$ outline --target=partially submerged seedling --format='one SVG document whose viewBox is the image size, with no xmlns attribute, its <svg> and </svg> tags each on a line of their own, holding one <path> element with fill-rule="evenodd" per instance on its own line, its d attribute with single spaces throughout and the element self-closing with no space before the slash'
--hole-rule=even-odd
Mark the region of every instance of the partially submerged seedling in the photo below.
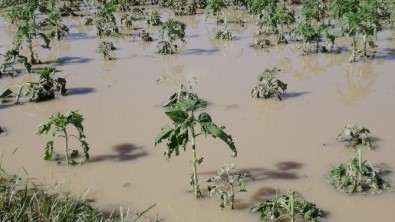
<svg viewBox="0 0 395 222">
<path fill-rule="evenodd" d="M 200 191 L 197 173 L 197 165 L 202 163 L 203 158 L 198 156 L 196 150 L 196 138 L 201 135 L 205 136 L 210 135 L 215 138 L 217 137 L 224 141 L 230 148 L 234 157 L 237 155 L 237 151 L 233 141 L 232 137 L 224 132 L 223 127 L 219 127 L 213 123 L 210 115 L 202 111 L 196 119 L 195 114 L 197 110 L 206 106 L 207 102 L 200 99 L 188 99 L 184 100 L 178 95 L 176 102 L 171 102 L 170 110 L 164 113 L 173 121 L 173 128 L 166 124 L 156 136 L 155 139 L 155 146 L 165 140 L 167 140 L 167 148 L 164 154 L 166 159 L 170 159 L 174 153 L 177 157 L 179 154 L 179 149 L 181 148 L 185 150 L 188 143 L 190 142 L 192 150 L 191 171 L 191 186 L 195 196 L 197 198 L 202 196 Z M 196 133 L 195 129 L 197 124 L 200 124 L 201 133 Z M 180 88 L 178 92 L 182 92 Z M 181 96 L 181 93 L 176 94 Z"/>
<path fill-rule="evenodd" d="M 58 112 L 54 113 L 50 118 L 48 122 L 40 125 L 37 134 L 46 134 L 54 127 L 52 131 L 52 137 L 63 137 L 65 140 L 65 156 L 67 165 L 74 165 L 78 163 L 74 160 L 78 155 L 78 149 L 69 149 L 69 139 L 72 137 L 76 138 L 80 143 L 83 150 L 83 152 L 79 163 L 89 161 L 89 146 L 85 139 L 84 129 L 82 123 L 84 119 L 82 115 L 77 112 L 79 111 L 71 111 L 64 115 Z M 45 147 L 45 151 L 44 160 L 51 160 L 53 155 L 54 139 L 47 142 Z M 78 132 L 78 136 L 69 133 L 67 126 L 74 126 Z"/>
<path fill-rule="evenodd" d="M 362 161 L 362 152 L 359 148 L 355 157 L 354 157 L 345 164 L 340 164 L 335 166 L 331 169 L 330 174 L 329 182 L 333 187 L 337 189 L 345 192 L 349 194 L 355 192 L 364 192 L 368 190 L 372 191 L 374 193 L 378 193 L 384 190 L 391 189 L 388 183 L 383 180 L 380 175 L 387 172 L 390 172 L 389 168 L 384 165 L 378 167 L 374 167 L 370 162 L 366 161 Z"/>
<path fill-rule="evenodd" d="M 4 91 L 0 96 L 1 103 L 10 102 L 13 97 L 15 97 L 15 104 L 20 104 L 20 98 L 24 96 L 30 96 L 29 101 L 34 102 L 39 102 L 55 98 L 55 92 L 59 92 L 63 95 L 66 95 L 67 90 L 66 87 L 66 79 L 61 77 L 55 78 L 54 74 L 59 71 L 54 68 L 45 67 L 42 71 L 38 72 L 39 78 L 38 82 L 27 82 L 20 85 L 16 85 L 9 88 Z M 15 87 L 18 87 L 17 94 L 11 89 Z M 26 86 L 29 89 L 24 90 Z"/>
<path fill-rule="evenodd" d="M 276 197 L 272 199 L 268 200 L 256 205 L 252 209 L 251 207 L 251 212 L 260 212 L 261 214 L 260 219 L 264 221 L 269 221 L 267 220 L 275 221 L 279 220 L 290 219 L 290 221 L 294 222 L 296 218 L 300 217 L 306 220 L 313 221 L 317 221 L 323 217 L 323 211 L 315 206 L 316 204 L 306 201 L 298 192 L 290 190 L 288 194 L 284 194 L 280 196 L 276 192 Z"/>
<path fill-rule="evenodd" d="M 250 43 L 250 47 L 257 49 L 267 48 L 268 47 L 272 46 L 269 40 L 267 39 L 257 39 L 259 40 L 254 40 L 254 41 L 251 45 Z"/>
<path fill-rule="evenodd" d="M 176 109 L 177 102 L 178 103 L 183 101 L 194 100 L 199 100 L 202 108 L 206 107 L 207 103 L 206 101 L 202 100 L 200 100 L 197 94 L 189 91 L 188 90 L 183 84 L 180 84 L 179 87 L 178 91 L 172 94 L 169 98 L 163 105 L 163 107 Z"/>
<path fill-rule="evenodd" d="M 172 18 L 171 18 L 162 24 L 161 24 L 159 32 L 161 41 L 159 41 L 157 46 L 158 50 L 157 53 L 160 54 L 166 55 L 167 54 L 173 54 L 177 53 L 178 45 L 174 43 L 178 38 L 181 42 L 185 43 L 184 36 L 185 38 L 185 33 L 186 25 L 183 23 Z"/>
<path fill-rule="evenodd" d="M 150 11 L 147 16 L 146 20 L 147 24 L 149 24 L 153 26 L 158 26 L 162 24 L 161 18 L 159 12 L 156 10 L 152 10 L 154 11 Z"/>
<path fill-rule="evenodd" d="M 230 31 L 229 30 L 227 26 L 226 21 L 218 30 L 216 34 L 215 39 L 228 40 L 235 40 L 236 38 L 232 32 Z"/>
<path fill-rule="evenodd" d="M 235 168 L 235 164 L 231 163 L 232 164 L 224 164 L 221 168 L 217 173 L 217 176 L 214 176 L 208 179 L 207 182 L 214 182 L 219 185 L 208 186 L 209 198 L 215 195 L 219 198 L 221 202 L 220 207 L 222 208 L 229 207 L 234 210 L 235 195 L 240 192 L 246 192 L 246 184 L 245 180 L 252 177 L 249 173 L 234 173 Z"/>
<path fill-rule="evenodd" d="M 346 146 L 356 147 L 360 145 L 362 145 L 368 149 L 373 149 L 374 147 L 371 143 L 371 142 L 368 136 L 368 133 L 370 133 L 370 130 L 360 124 L 348 124 L 341 132 L 338 136 L 337 138 L 338 140 L 342 140 L 346 142 Z"/>
<path fill-rule="evenodd" d="M 102 41 L 101 43 L 100 41 L 98 48 L 98 52 L 102 54 L 104 59 L 107 60 L 113 60 L 114 58 L 110 53 L 110 51 L 112 51 L 116 49 L 116 48 L 112 42 L 108 41 Z"/>
<path fill-rule="evenodd" d="M 276 97 L 280 100 L 282 100 L 282 98 L 281 94 L 285 92 L 287 88 L 287 84 L 281 81 L 274 76 L 281 70 L 277 68 L 272 68 L 274 69 L 266 69 L 263 73 L 258 76 L 259 85 L 253 88 L 251 92 L 253 98 L 262 98 L 266 99 L 267 98 Z"/>
</svg>

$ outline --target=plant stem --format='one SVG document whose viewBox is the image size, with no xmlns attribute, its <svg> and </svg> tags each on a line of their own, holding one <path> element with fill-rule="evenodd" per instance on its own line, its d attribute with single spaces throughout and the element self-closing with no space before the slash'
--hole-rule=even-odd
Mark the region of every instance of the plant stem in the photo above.
<svg viewBox="0 0 395 222">
<path fill-rule="evenodd" d="M 357 153 L 358 157 L 358 183 L 362 183 L 362 153 L 361 149 L 358 149 Z"/>
<path fill-rule="evenodd" d="M 68 135 L 66 129 L 63 130 L 65 137 L 65 147 L 66 161 L 67 165 L 69 165 L 69 161 L 68 148 Z"/>
<path fill-rule="evenodd" d="M 294 196 L 295 191 L 294 193 L 294 191 L 290 191 L 290 198 L 289 202 L 290 206 L 289 205 L 290 209 L 291 222 L 294 222 L 295 221 L 294 208 L 294 201 L 295 203 Z"/>
<path fill-rule="evenodd" d="M 198 185 L 197 170 L 197 159 L 196 150 L 195 139 L 196 135 L 195 135 L 193 127 L 191 127 L 190 130 L 192 135 L 191 139 L 192 149 L 192 178 L 194 193 L 196 198 L 199 198 L 200 196 L 199 192 L 200 193 Z"/>
</svg>

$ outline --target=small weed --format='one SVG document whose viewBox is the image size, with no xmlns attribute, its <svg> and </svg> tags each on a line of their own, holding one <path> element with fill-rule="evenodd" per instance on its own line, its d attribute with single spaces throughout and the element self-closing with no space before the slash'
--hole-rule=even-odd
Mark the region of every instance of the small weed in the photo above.
<svg viewBox="0 0 395 222">
<path fill-rule="evenodd" d="M 247 192 L 246 188 L 246 184 L 245 180 L 252 177 L 247 173 L 234 173 L 235 168 L 235 164 L 231 163 L 232 164 L 224 164 L 221 168 L 217 173 L 217 176 L 212 177 L 207 180 L 207 182 L 214 182 L 220 185 L 208 186 L 209 198 L 215 195 L 219 198 L 221 202 L 220 206 L 223 210 L 226 207 L 234 208 L 235 195 L 240 192 Z"/>
<path fill-rule="evenodd" d="M 277 79 L 275 76 L 281 70 L 277 68 L 272 68 L 274 69 L 266 69 L 263 73 L 258 76 L 259 85 L 253 88 L 251 92 L 253 98 L 262 98 L 266 99 L 267 98 L 276 97 L 280 100 L 282 100 L 281 93 L 285 93 L 285 92 L 287 88 L 287 84 Z"/>
<path fill-rule="evenodd" d="M 272 221 L 283 220 L 289 218 L 293 222 L 299 216 L 305 220 L 314 221 L 318 221 L 323 215 L 323 211 L 315 206 L 317 205 L 315 204 L 304 200 L 302 196 L 297 192 L 290 190 L 288 193 L 280 196 L 279 197 L 277 193 L 275 198 L 268 200 L 256 205 L 252 209 L 251 207 L 251 212 L 261 212 L 260 220 L 266 221 L 270 220 Z"/>
</svg>

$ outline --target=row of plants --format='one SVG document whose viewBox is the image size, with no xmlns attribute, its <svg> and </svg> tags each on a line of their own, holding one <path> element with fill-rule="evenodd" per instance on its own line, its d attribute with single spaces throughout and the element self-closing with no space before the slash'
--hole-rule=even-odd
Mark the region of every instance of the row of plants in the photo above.
<svg viewBox="0 0 395 222">
<path fill-rule="evenodd" d="M 16 29 L 11 48 L 3 55 L 4 59 L 0 68 L 0 75 L 11 75 L 15 74 L 14 64 L 23 64 L 27 72 L 31 71 L 32 65 L 40 63 L 37 52 L 36 47 L 50 49 L 52 41 L 67 37 L 70 28 L 63 23 L 63 16 L 86 16 L 86 25 L 95 24 L 99 41 L 98 50 L 106 60 L 116 59 L 109 53 L 116 48 L 109 38 L 116 38 L 123 35 L 134 35 L 133 30 L 139 27 L 134 24 L 140 20 L 145 20 L 148 26 L 160 26 L 157 54 L 172 54 L 177 53 L 178 46 L 177 39 L 184 43 L 186 25 L 172 17 L 165 22 L 161 21 L 160 7 L 170 9 L 175 16 L 198 14 L 197 9 L 204 9 L 207 16 L 211 15 L 215 17 L 218 24 L 223 23 L 217 30 L 215 34 L 216 39 L 235 40 L 235 36 L 227 27 L 227 9 L 233 14 L 241 12 L 250 14 L 252 19 L 248 19 L 252 23 L 256 23 L 259 28 L 258 35 L 267 37 L 259 37 L 250 45 L 255 48 L 264 48 L 279 44 L 285 44 L 291 41 L 296 42 L 302 42 L 300 48 L 303 54 L 309 54 L 314 52 L 335 52 L 334 48 L 336 39 L 347 37 L 351 42 L 351 50 L 350 63 L 362 57 L 373 57 L 376 46 L 377 34 L 385 28 L 392 26 L 395 16 L 393 12 L 394 2 L 390 0 L 345 0 L 327 1 L 321 0 L 299 1 L 255 0 L 234 1 L 216 0 L 206 1 L 202 0 L 196 1 L 166 0 L 160 1 L 120 1 L 116 0 L 91 2 L 77 1 L 53 1 L 31 0 L 12 1 L 2 0 L 0 6 L 6 18 Z M 143 29 L 137 35 L 144 41 L 153 41 L 151 35 Z M 237 15 L 235 22 L 243 26 L 248 21 Z"/>
</svg>

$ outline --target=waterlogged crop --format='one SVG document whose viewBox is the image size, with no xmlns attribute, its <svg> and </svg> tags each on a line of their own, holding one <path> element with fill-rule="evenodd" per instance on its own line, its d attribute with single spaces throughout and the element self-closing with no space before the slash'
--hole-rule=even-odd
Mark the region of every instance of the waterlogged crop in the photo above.
<svg viewBox="0 0 395 222">
<path fill-rule="evenodd" d="M 174 43 L 178 38 L 181 42 L 185 43 L 184 36 L 185 38 L 185 33 L 186 25 L 183 23 L 174 19 L 175 18 L 171 18 L 167 20 L 167 21 L 160 25 L 160 29 L 159 31 L 161 42 L 160 40 L 157 46 L 158 50 L 157 53 L 160 54 L 166 55 L 167 54 L 173 54 L 177 53 L 178 45 Z"/>
<path fill-rule="evenodd" d="M 261 213 L 260 219 L 264 221 L 269 221 L 267 220 L 275 221 L 279 220 L 280 221 L 287 219 L 293 222 L 299 217 L 305 220 L 314 221 L 318 221 L 323 215 L 323 211 L 315 206 L 316 204 L 304 200 L 302 196 L 297 192 L 291 190 L 286 194 L 280 195 L 280 197 L 277 193 L 275 198 L 268 200 L 256 205 L 252 209 L 251 207 L 251 212 L 257 212 Z"/>
<path fill-rule="evenodd" d="M 368 133 L 370 133 L 370 130 L 360 124 L 348 124 L 341 132 L 338 136 L 337 138 L 338 140 L 342 140 L 346 142 L 346 146 L 356 147 L 357 146 L 362 145 L 367 148 L 369 149 L 373 149 L 374 147 L 371 143 L 371 142 L 368 136 Z"/>
<path fill-rule="evenodd" d="M 266 99 L 267 98 L 276 97 L 280 100 L 282 100 L 282 98 L 281 94 L 285 92 L 287 88 L 287 84 L 281 81 L 274 76 L 281 70 L 277 68 L 272 68 L 274 69 L 266 69 L 263 73 L 258 76 L 258 79 L 259 85 L 253 88 L 251 92 L 253 98 L 262 98 Z"/>
<path fill-rule="evenodd" d="M 236 194 L 240 192 L 247 192 L 245 179 L 251 178 L 251 175 L 247 173 L 237 173 L 233 172 L 235 169 L 235 164 L 232 163 L 228 164 L 228 163 L 223 165 L 219 171 L 217 172 L 217 176 L 213 176 L 206 181 L 218 184 L 216 185 L 208 186 L 209 197 L 217 196 L 221 202 L 220 206 L 222 209 L 226 207 L 231 207 L 229 208 L 234 209 L 234 205 L 235 199 Z"/>
<path fill-rule="evenodd" d="M 254 40 L 254 42 L 250 44 L 250 47 L 257 49 L 261 49 L 266 48 L 272 46 L 269 40 L 267 39 L 256 39 L 258 40 Z"/>
<path fill-rule="evenodd" d="M 340 164 L 335 166 L 331 169 L 330 174 L 329 182 L 333 187 L 337 189 L 345 192 L 349 194 L 355 192 L 364 192 L 368 190 L 372 191 L 374 193 L 378 193 L 383 190 L 387 190 L 391 189 L 388 183 L 381 178 L 381 174 L 388 172 L 390 172 L 389 168 L 384 165 L 378 167 L 374 167 L 370 162 L 366 161 L 362 161 L 362 153 L 361 149 L 358 149 L 357 154 L 350 160 L 345 164 Z"/>
<path fill-rule="evenodd" d="M 80 163 L 82 162 L 89 161 L 89 144 L 85 141 L 86 137 L 84 133 L 84 128 L 82 124 L 83 120 L 84 120 L 83 116 L 76 111 L 70 111 L 65 115 L 58 112 L 54 113 L 50 118 L 48 122 L 40 125 L 37 134 L 41 135 L 45 133 L 46 135 L 52 129 L 52 138 L 60 137 L 64 138 L 65 142 L 64 146 L 65 150 L 65 156 L 67 165 L 75 165 L 78 163 L 74 160 L 78 155 L 78 149 L 69 149 L 69 139 L 73 138 L 77 139 L 80 143 L 83 152 L 80 159 Z M 44 160 L 51 160 L 53 155 L 54 139 L 47 142 L 45 147 L 45 151 Z M 78 136 L 73 134 L 69 133 L 68 128 L 69 125 L 74 126 L 78 133 Z"/>
<path fill-rule="evenodd" d="M 149 24 L 153 26 L 158 26 L 162 24 L 161 17 L 158 11 L 156 10 L 152 10 L 154 11 L 150 11 L 147 16 L 146 19 L 147 24 Z"/>
<path fill-rule="evenodd" d="M 116 10 L 116 6 L 112 3 L 107 3 L 102 6 L 96 13 L 96 19 L 97 35 L 100 36 L 116 35 L 119 34 L 119 30 L 117 26 L 116 19 L 114 15 L 114 14 Z"/>
<path fill-rule="evenodd" d="M 229 30 L 227 26 L 226 22 L 222 25 L 221 25 L 217 32 L 215 36 L 215 39 L 228 40 L 235 40 L 236 38 L 232 32 L 230 31 Z"/>
<path fill-rule="evenodd" d="M 20 104 L 20 98 L 24 96 L 29 96 L 29 101 L 34 102 L 39 102 L 55 98 L 55 92 L 59 92 L 63 95 L 66 95 L 67 90 L 66 87 L 66 79 L 60 77 L 54 78 L 54 74 L 59 71 L 54 68 L 46 67 L 38 73 L 39 77 L 38 82 L 27 82 L 20 85 L 16 85 L 11 87 L 6 90 L 0 95 L 0 100 L 1 98 L 3 103 L 10 102 L 13 97 L 15 97 L 15 104 Z M 12 89 L 16 87 L 18 89 L 16 94 Z M 29 89 L 24 90 L 26 86 Z"/>
<path fill-rule="evenodd" d="M 114 58 L 111 54 L 110 52 L 116 49 L 116 48 L 112 42 L 108 41 L 101 41 L 98 46 L 98 50 L 97 51 L 102 54 L 104 59 L 107 60 L 113 60 Z"/>
<path fill-rule="evenodd" d="M 163 140 L 167 140 L 167 148 L 164 154 L 166 159 L 170 159 L 173 155 L 178 156 L 180 151 L 180 148 L 185 150 L 189 142 L 192 148 L 191 171 L 191 186 L 196 198 L 200 198 L 202 195 L 199 187 L 197 171 L 197 165 L 202 163 L 203 159 L 197 155 L 196 138 L 202 135 L 206 136 L 210 135 L 215 138 L 219 138 L 227 144 L 231 150 L 234 157 L 237 155 L 237 151 L 231 136 L 227 134 L 223 131 L 224 127 L 219 127 L 213 123 L 211 116 L 205 112 L 201 112 L 196 118 L 196 112 L 201 108 L 206 106 L 207 102 L 200 99 L 187 98 L 186 100 L 181 99 L 181 90 L 179 90 L 177 96 L 178 94 L 177 102 L 172 102 L 169 111 L 164 112 L 173 123 L 173 126 L 165 125 L 155 137 L 155 146 L 162 142 Z M 198 124 L 200 127 L 200 132 L 195 132 Z"/>
</svg>

